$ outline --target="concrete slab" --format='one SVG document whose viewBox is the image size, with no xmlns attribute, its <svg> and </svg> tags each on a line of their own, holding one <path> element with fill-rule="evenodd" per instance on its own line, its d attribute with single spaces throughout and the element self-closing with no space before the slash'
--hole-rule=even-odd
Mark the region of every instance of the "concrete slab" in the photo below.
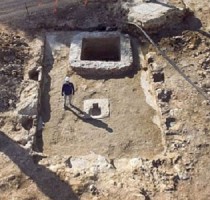
<svg viewBox="0 0 210 200">
<path fill-rule="evenodd" d="M 129 22 L 133 22 L 137 24 L 142 26 L 144 29 L 148 30 L 152 30 L 156 31 L 165 26 L 177 23 L 179 23 L 182 19 L 185 13 L 183 9 L 174 7 L 175 6 L 170 6 L 164 3 L 158 2 L 158 1 L 154 3 L 145 3 L 135 4 L 135 3 L 130 7 L 128 17 Z"/>
<path fill-rule="evenodd" d="M 171 10 L 172 10 L 172 8 L 164 6 L 160 4 L 150 3 L 142 3 L 142 4 L 135 6 L 132 9 L 133 12 L 139 15 L 139 20 L 140 18 L 142 22 L 145 22 L 152 19 L 158 18 L 164 15 Z"/>
<path fill-rule="evenodd" d="M 69 60 L 71 68 L 75 71 L 80 74 L 110 74 L 114 73 L 118 74 L 125 71 L 129 70 L 133 62 L 130 40 L 129 36 L 121 34 L 118 32 L 82 32 L 75 35 L 72 40 L 70 48 L 70 55 Z"/>
<path fill-rule="evenodd" d="M 89 100 L 84 100 L 84 111 L 87 115 L 86 114 L 86 118 L 90 118 L 99 119 L 103 118 L 108 117 L 110 112 L 109 109 L 109 103 L 108 99 L 87 99 Z"/>
</svg>

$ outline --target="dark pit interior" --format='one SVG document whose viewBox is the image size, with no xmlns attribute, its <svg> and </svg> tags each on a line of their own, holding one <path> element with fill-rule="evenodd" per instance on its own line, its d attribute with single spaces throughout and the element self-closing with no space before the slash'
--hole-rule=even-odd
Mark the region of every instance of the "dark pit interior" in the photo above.
<svg viewBox="0 0 210 200">
<path fill-rule="evenodd" d="M 120 61 L 120 37 L 108 37 L 106 38 L 83 38 L 82 43 L 82 49 L 81 56 L 81 60 L 102 61 Z"/>
</svg>

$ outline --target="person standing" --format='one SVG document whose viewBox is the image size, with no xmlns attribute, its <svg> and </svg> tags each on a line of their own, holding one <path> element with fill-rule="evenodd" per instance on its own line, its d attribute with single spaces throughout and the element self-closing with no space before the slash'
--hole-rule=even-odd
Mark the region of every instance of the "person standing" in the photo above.
<svg viewBox="0 0 210 200">
<path fill-rule="evenodd" d="M 67 101 L 68 101 L 70 106 L 72 105 L 71 102 L 72 97 L 74 94 L 74 87 L 73 83 L 70 82 L 70 78 L 68 76 L 67 78 L 66 76 L 65 81 L 62 87 L 62 96 L 64 96 L 64 109 L 67 105 Z"/>
</svg>

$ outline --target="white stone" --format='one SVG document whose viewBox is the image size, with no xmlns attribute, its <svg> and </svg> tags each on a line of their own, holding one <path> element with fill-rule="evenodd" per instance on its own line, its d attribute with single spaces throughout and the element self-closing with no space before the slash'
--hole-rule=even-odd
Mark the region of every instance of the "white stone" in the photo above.
<svg viewBox="0 0 210 200">
<path fill-rule="evenodd" d="M 142 162 L 141 158 L 134 158 L 130 160 L 129 163 L 130 164 L 132 168 L 137 168 L 141 166 L 142 166 Z"/>
<path fill-rule="evenodd" d="M 20 103 L 17 104 L 17 110 L 18 114 L 23 115 L 27 115 L 31 116 L 39 114 L 38 113 L 38 96 L 37 92 L 38 88 L 38 84 L 33 81 L 28 81 L 22 84 L 26 86 L 22 92 L 21 91 Z"/>
<path fill-rule="evenodd" d="M 36 95 L 31 95 L 33 96 L 29 97 L 23 101 L 21 101 L 18 105 L 18 114 L 25 115 L 30 115 L 28 116 L 37 115 L 38 110 L 37 109 L 38 103 L 38 99 Z"/>
<path fill-rule="evenodd" d="M 15 136 L 13 137 L 14 141 L 15 141 L 23 145 L 26 145 L 29 140 L 28 139 L 28 135 L 26 130 L 22 130 L 18 132 L 17 132 Z"/>
<path fill-rule="evenodd" d="M 137 1 L 134 1 L 133 6 L 130 7 L 130 11 L 128 15 L 129 22 L 133 22 L 138 24 L 139 25 L 140 25 L 145 29 L 157 31 L 159 29 L 168 24 L 172 24 L 180 22 L 181 19 L 184 14 L 183 10 L 170 6 L 166 4 L 154 3 L 134 3 Z"/>
<path fill-rule="evenodd" d="M 99 119 L 103 118 L 108 117 L 110 112 L 109 109 L 109 103 L 108 99 L 87 99 L 89 100 L 84 100 L 84 112 L 86 113 L 85 117 L 88 118 L 92 118 Z M 93 104 L 98 104 L 98 106 L 101 110 L 101 111 L 100 115 L 91 115 L 90 110 L 92 108 Z"/>
<path fill-rule="evenodd" d="M 170 114 L 172 117 L 179 118 L 182 110 L 177 108 L 172 109 L 170 110 Z"/>
<path fill-rule="evenodd" d="M 87 159 L 81 158 L 72 158 L 71 160 L 72 168 L 77 169 L 81 169 L 79 170 L 86 169 L 89 167 L 90 167 L 90 163 Z"/>
</svg>

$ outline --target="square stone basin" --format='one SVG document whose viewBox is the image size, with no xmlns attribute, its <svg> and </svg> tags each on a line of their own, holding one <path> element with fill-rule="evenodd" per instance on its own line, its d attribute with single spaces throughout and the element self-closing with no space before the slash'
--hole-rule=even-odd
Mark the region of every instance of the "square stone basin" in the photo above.
<svg viewBox="0 0 210 200">
<path fill-rule="evenodd" d="M 125 35 L 118 32 L 82 32 L 75 35 L 71 41 L 69 61 L 72 69 L 80 74 L 113 74 L 113 73 L 117 74 L 129 70 L 132 65 L 133 61 L 131 48 L 130 39 L 129 35 Z"/>
</svg>

